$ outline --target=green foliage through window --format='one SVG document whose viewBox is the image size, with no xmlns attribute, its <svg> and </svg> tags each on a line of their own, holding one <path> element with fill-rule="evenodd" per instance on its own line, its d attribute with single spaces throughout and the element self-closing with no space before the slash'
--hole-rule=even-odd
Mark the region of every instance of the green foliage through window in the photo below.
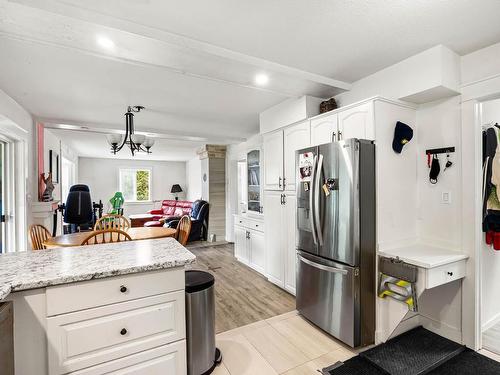
<svg viewBox="0 0 500 375">
<path fill-rule="evenodd" d="M 150 200 L 149 185 L 149 171 L 145 170 L 137 170 L 136 173 L 137 188 L 136 191 L 137 200 L 140 201 L 145 201 Z"/>
<path fill-rule="evenodd" d="M 151 199 L 150 185 L 151 179 L 151 171 L 146 169 L 120 169 L 119 173 L 120 173 L 119 189 L 123 194 L 125 201 L 150 201 Z"/>
</svg>

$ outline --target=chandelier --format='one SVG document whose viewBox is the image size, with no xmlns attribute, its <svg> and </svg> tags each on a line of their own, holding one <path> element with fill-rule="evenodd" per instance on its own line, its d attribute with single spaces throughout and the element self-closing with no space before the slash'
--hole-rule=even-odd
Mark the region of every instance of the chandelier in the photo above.
<svg viewBox="0 0 500 375">
<path fill-rule="evenodd" d="M 129 106 L 125 115 L 126 121 L 126 127 L 125 136 L 118 134 L 108 134 L 106 137 L 108 142 L 111 147 L 111 151 L 114 155 L 121 150 L 126 144 L 130 149 L 133 157 L 136 152 L 144 152 L 148 154 L 151 153 L 150 149 L 154 144 L 154 139 L 149 138 L 142 134 L 134 134 L 134 123 L 133 121 L 134 113 L 138 113 L 146 107 L 140 106 Z"/>
</svg>

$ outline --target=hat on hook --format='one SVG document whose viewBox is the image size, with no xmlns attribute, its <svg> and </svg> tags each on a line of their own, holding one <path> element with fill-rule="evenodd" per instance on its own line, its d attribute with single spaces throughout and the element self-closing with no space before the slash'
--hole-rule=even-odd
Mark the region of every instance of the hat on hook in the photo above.
<svg viewBox="0 0 500 375">
<path fill-rule="evenodd" d="M 395 127 L 394 136 L 392 146 L 393 150 L 397 153 L 401 153 L 404 146 L 409 143 L 413 136 L 413 131 L 411 127 L 404 123 L 398 121 Z"/>
</svg>

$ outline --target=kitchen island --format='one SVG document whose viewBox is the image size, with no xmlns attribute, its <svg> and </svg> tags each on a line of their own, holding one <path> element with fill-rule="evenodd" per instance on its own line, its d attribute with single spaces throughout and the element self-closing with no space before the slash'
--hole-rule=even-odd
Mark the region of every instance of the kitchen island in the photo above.
<svg viewBox="0 0 500 375">
<path fill-rule="evenodd" d="M 195 262 L 195 256 L 172 238 L 126 242 L 5 254 L 0 256 L 0 300 L 14 302 L 14 347 L 16 375 L 51 375 L 72 373 L 90 375 L 120 373 L 125 370 L 137 374 L 149 374 L 157 372 L 173 374 L 184 374 L 186 370 L 184 295 L 184 266 Z"/>
</svg>

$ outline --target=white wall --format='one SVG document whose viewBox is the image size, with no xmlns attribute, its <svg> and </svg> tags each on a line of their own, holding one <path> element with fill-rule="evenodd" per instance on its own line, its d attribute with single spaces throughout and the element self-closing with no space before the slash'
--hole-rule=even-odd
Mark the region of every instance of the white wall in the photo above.
<svg viewBox="0 0 500 375">
<path fill-rule="evenodd" d="M 418 215 L 417 228 L 420 241 L 443 246 L 458 251 L 462 250 L 461 221 L 462 205 L 461 182 L 461 118 L 460 114 L 461 106 L 460 95 L 420 105 L 417 110 L 417 123 L 414 129 L 414 142 L 418 142 L 417 173 Z M 378 95 L 396 100 L 408 92 L 420 90 L 422 81 L 427 79 L 427 75 L 432 75 L 433 68 L 429 66 L 422 66 L 425 61 L 432 61 L 440 67 L 442 62 L 433 56 L 443 48 L 438 46 L 353 83 L 352 90 L 335 97 L 340 107 L 369 97 Z M 460 283 L 454 283 L 438 290 L 431 290 L 425 293 L 421 301 L 426 305 L 420 312 L 423 317 L 420 323 L 452 339 L 461 338 L 462 310 L 462 295 Z M 425 150 L 429 148 L 447 147 L 455 145 L 456 153 L 452 157 L 453 167 L 444 172 L 445 156 L 440 156 L 441 172 L 437 185 L 430 185 Z M 443 192 L 450 192 L 452 199 L 450 204 L 441 203 Z M 455 78 L 460 73 L 454 72 Z M 437 304 L 437 300 L 444 303 Z"/>
<path fill-rule="evenodd" d="M 198 156 L 186 162 L 186 196 L 187 200 L 194 201 L 202 198 L 202 172 L 201 161 Z"/>
<path fill-rule="evenodd" d="M 91 158 L 80 157 L 79 161 L 78 182 L 89 185 L 93 201 L 97 202 L 101 199 L 106 205 L 109 200 L 119 188 L 119 168 L 139 168 L 143 167 L 152 168 L 152 184 L 151 191 L 153 201 L 158 201 L 165 199 L 173 199 L 174 195 L 169 192 L 173 184 L 180 184 L 183 190 L 179 196 L 180 200 L 185 198 L 186 184 L 186 162 L 154 161 L 124 160 Z M 153 202 L 149 203 L 129 203 L 124 205 L 124 214 L 127 215 L 145 213 L 155 206 Z M 161 204 L 157 202 L 155 209 Z"/>
<path fill-rule="evenodd" d="M 500 320 L 500 251 L 496 251 L 492 247 L 485 244 L 483 235 L 482 246 L 481 277 L 482 281 L 482 307 L 481 312 L 482 326 L 488 328 L 494 323 Z M 482 124 L 494 122 L 500 123 L 500 99 L 489 101 L 482 103 L 482 113 L 481 120 Z"/>
</svg>

